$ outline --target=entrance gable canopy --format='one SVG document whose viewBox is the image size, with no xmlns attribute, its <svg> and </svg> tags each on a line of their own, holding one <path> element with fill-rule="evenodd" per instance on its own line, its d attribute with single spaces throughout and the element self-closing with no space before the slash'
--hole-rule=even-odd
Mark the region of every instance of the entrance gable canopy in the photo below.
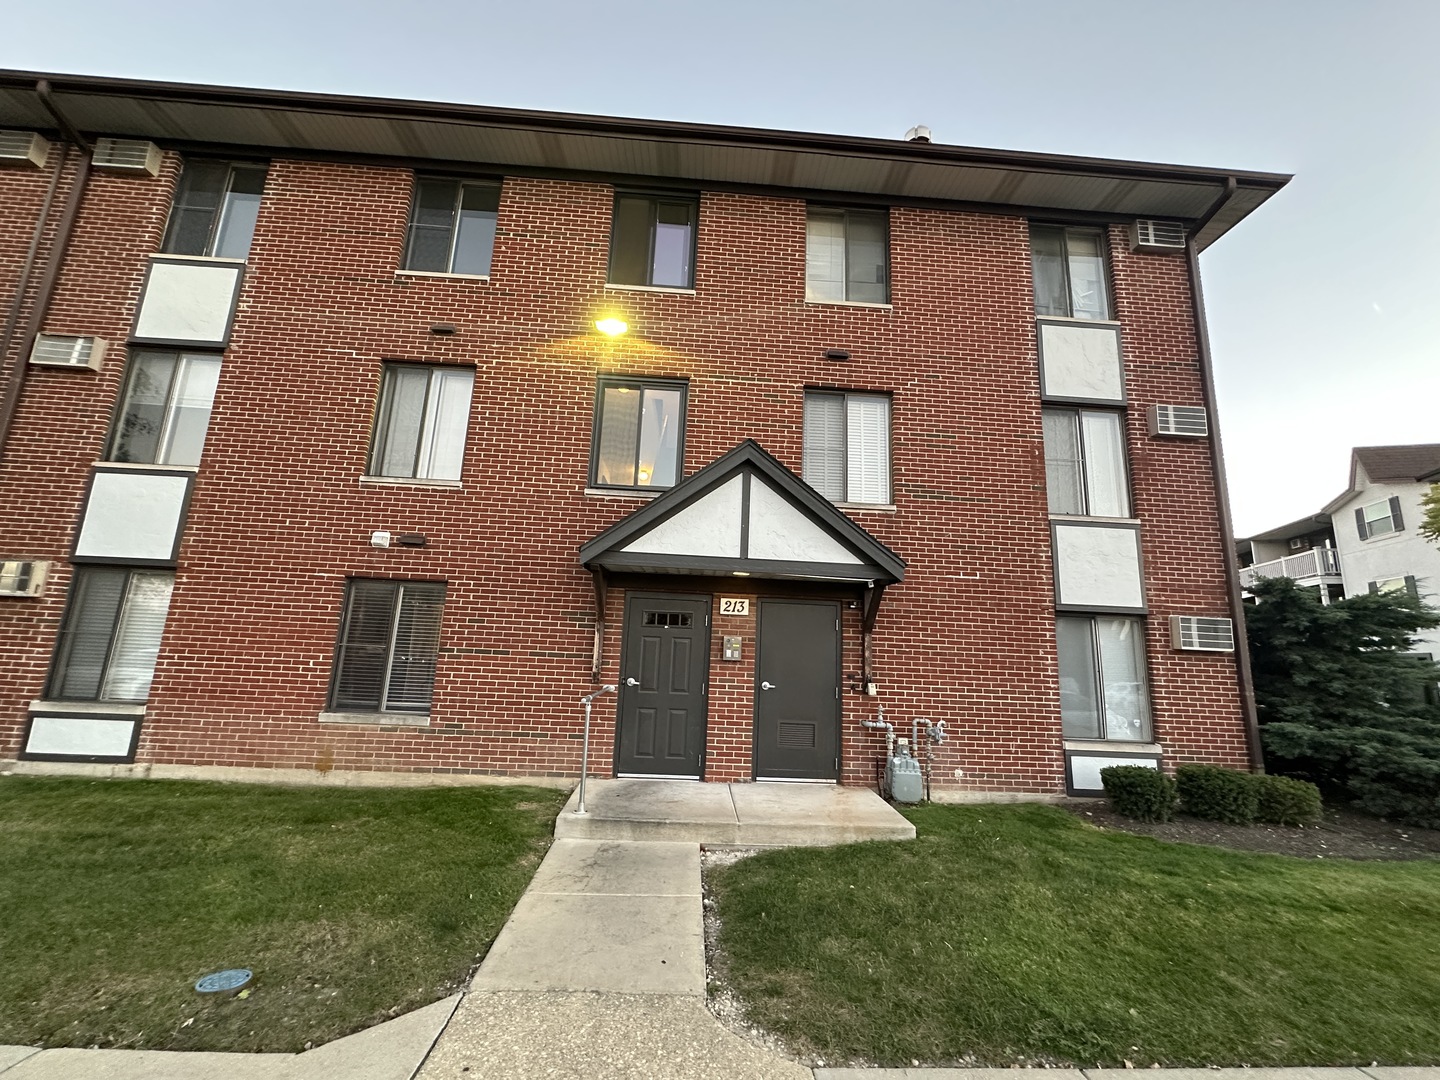
<svg viewBox="0 0 1440 1080">
<path fill-rule="evenodd" d="M 587 542 L 580 548 L 580 562 L 587 568 L 617 572 L 741 576 L 762 578 L 866 582 L 882 586 L 903 581 L 905 562 L 812 489 L 753 440 L 746 441 Z"/>
</svg>

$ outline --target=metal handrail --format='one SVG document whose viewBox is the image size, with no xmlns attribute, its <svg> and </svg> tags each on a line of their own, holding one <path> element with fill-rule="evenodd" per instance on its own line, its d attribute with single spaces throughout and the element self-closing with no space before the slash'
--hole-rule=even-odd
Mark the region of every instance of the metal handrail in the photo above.
<svg viewBox="0 0 1440 1080">
<path fill-rule="evenodd" d="M 584 707 L 584 728 L 582 750 L 581 772 L 578 791 L 578 803 L 573 815 L 578 816 L 588 816 L 585 802 L 586 788 L 586 779 L 588 771 L 588 754 L 590 735 L 592 704 L 595 699 L 608 692 L 614 692 L 617 688 L 613 685 L 605 685 L 590 694 L 582 697 L 581 702 Z"/>
</svg>

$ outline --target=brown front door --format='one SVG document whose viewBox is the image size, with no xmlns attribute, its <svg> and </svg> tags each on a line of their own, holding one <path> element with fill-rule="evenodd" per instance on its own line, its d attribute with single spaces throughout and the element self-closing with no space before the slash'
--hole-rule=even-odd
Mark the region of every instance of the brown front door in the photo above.
<svg viewBox="0 0 1440 1080">
<path fill-rule="evenodd" d="M 621 776 L 649 776 L 699 779 L 702 773 L 706 728 L 706 695 L 709 655 L 709 597 L 632 594 L 627 597 L 619 691 L 619 721 L 616 746 L 616 773 Z"/>
<path fill-rule="evenodd" d="M 755 778 L 828 780 L 839 779 L 840 669 L 839 603 L 832 602 L 761 600 L 759 604 L 755 700 Z"/>
</svg>

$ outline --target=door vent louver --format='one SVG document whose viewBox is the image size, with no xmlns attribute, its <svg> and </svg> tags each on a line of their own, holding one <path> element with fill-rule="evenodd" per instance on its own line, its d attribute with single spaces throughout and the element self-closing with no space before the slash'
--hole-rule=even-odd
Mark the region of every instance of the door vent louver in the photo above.
<svg viewBox="0 0 1440 1080">
<path fill-rule="evenodd" d="M 1154 253 L 1171 253 L 1185 250 L 1185 228 L 1180 222 L 1146 219 L 1138 219 L 1131 225 L 1131 251 Z"/>
<path fill-rule="evenodd" d="M 36 339 L 29 361 L 30 365 L 99 371 L 105 353 L 106 341 L 98 337 L 40 334 Z"/>
<path fill-rule="evenodd" d="M 97 169 L 120 173 L 158 175 L 163 156 L 158 146 L 149 141 L 100 138 L 95 143 L 93 165 Z"/>
<path fill-rule="evenodd" d="M 1233 652 L 1235 648 L 1233 622 L 1228 618 L 1175 615 L 1170 617 L 1172 644 L 1175 649 L 1193 651 Z"/>
<path fill-rule="evenodd" d="M 1157 405 L 1150 406 L 1148 413 L 1148 423 L 1150 434 L 1155 435 L 1190 437 L 1204 437 L 1208 435 L 1208 416 L 1205 408 L 1196 406 L 1170 405 Z"/>
<path fill-rule="evenodd" d="M 0 165 L 26 165 L 37 168 L 43 168 L 47 160 L 50 143 L 37 133 L 11 130 L 0 130 Z"/>
<path fill-rule="evenodd" d="M 40 595 L 51 564 L 47 561 L 25 560 L 0 560 L 0 597 L 35 597 Z"/>
</svg>

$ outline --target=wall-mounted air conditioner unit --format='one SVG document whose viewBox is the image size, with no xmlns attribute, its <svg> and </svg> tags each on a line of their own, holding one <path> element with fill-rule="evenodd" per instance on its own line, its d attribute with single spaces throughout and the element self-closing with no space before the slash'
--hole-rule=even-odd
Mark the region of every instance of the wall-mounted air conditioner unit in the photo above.
<svg viewBox="0 0 1440 1080">
<path fill-rule="evenodd" d="M 1208 417 L 1205 408 L 1196 406 L 1170 405 L 1151 405 L 1148 411 L 1148 423 L 1150 434 L 1155 435 L 1187 437 L 1204 437 L 1208 435 Z"/>
<path fill-rule="evenodd" d="M 1185 246 L 1185 228 L 1180 222 L 1147 219 L 1138 219 L 1131 225 L 1131 251 L 1162 254 L 1184 251 Z"/>
<path fill-rule="evenodd" d="M 0 130 L 0 165 L 19 165 L 43 169 L 48 156 L 50 143 L 37 133 L 11 130 Z"/>
<path fill-rule="evenodd" d="M 30 365 L 99 371 L 106 349 L 106 340 L 96 337 L 47 334 L 39 334 L 36 339 L 29 361 Z"/>
<path fill-rule="evenodd" d="M 162 151 L 153 143 L 148 141 L 107 138 L 96 139 L 92 163 L 96 169 L 122 173 L 158 175 L 162 160 Z"/>
<path fill-rule="evenodd" d="M 2 560 L 0 564 L 0 597 L 35 597 L 40 595 L 51 564 L 47 561 L 25 560 Z"/>
<path fill-rule="evenodd" d="M 1296 551 L 1304 550 L 1307 546 L 1305 538 L 1301 537 L 1297 537 L 1289 539 L 1289 550 Z"/>
<path fill-rule="evenodd" d="M 1235 648 L 1233 624 L 1229 618 L 1221 618 L 1177 615 L 1170 617 L 1172 645 L 1175 649 L 1193 651 L 1233 652 Z"/>
</svg>

